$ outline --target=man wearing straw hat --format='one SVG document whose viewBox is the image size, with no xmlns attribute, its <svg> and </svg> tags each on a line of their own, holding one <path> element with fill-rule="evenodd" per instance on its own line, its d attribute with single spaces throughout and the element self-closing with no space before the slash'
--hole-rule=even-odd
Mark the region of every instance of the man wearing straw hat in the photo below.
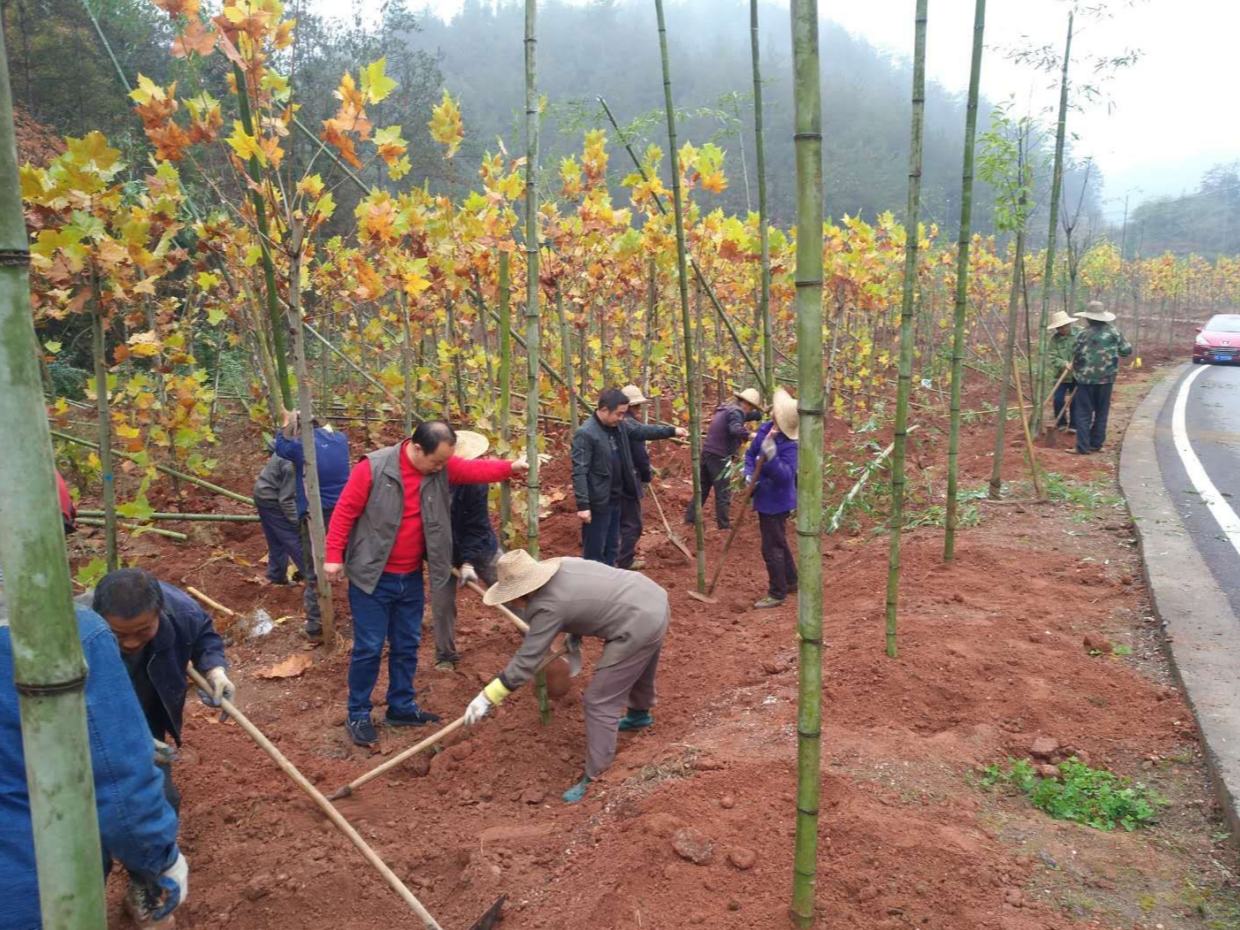
<svg viewBox="0 0 1240 930">
<path fill-rule="evenodd" d="M 1064 310 L 1059 310 L 1054 313 L 1047 329 L 1053 332 L 1049 349 L 1050 377 L 1054 378 L 1057 385 L 1053 395 L 1054 423 L 1059 429 L 1072 429 L 1072 421 L 1070 408 L 1065 412 L 1068 398 L 1075 386 L 1072 370 L 1075 338 L 1073 331 L 1072 319 Z"/>
<path fill-rule="evenodd" d="M 620 540 L 616 566 L 623 569 L 639 570 L 645 566 L 644 560 L 636 559 L 636 546 L 643 532 L 642 500 L 645 493 L 645 488 L 653 479 L 649 453 L 645 440 L 632 436 L 628 440 L 637 481 L 632 491 L 626 488 L 620 497 Z M 621 389 L 630 403 L 625 418 L 638 421 L 639 408 L 648 401 L 636 385 L 631 384 Z"/>
<path fill-rule="evenodd" d="M 459 658 L 456 650 L 455 631 L 457 590 L 470 582 L 491 585 L 496 581 L 495 565 L 500 553 L 499 542 L 490 519 L 487 483 L 454 485 L 449 491 L 452 540 L 452 566 L 459 570 L 459 583 L 435 586 L 432 590 L 433 631 L 436 655 L 436 670 L 453 671 Z M 482 434 L 472 431 L 456 431 L 457 441 L 454 457 L 467 461 L 477 459 L 487 452 L 490 440 Z"/>
<path fill-rule="evenodd" d="M 1129 357 L 1134 349 L 1112 322 L 1117 318 L 1097 301 L 1089 302 L 1087 310 L 1075 316 L 1087 321 L 1087 325 L 1075 338 L 1072 369 L 1077 384 L 1072 405 L 1072 415 L 1076 430 L 1076 447 L 1068 452 L 1081 455 L 1101 451 L 1105 440 L 1110 403 L 1120 357 Z"/>
<path fill-rule="evenodd" d="M 516 602 L 530 627 L 522 645 L 504 670 L 475 697 L 465 713 L 467 724 L 474 724 L 534 675 L 536 667 L 558 634 L 565 633 L 573 675 L 581 668 L 580 644 L 583 637 L 594 637 L 605 642 L 592 679 L 583 696 L 587 747 L 584 777 L 562 794 L 568 804 L 582 800 L 589 785 L 614 761 L 618 731 L 640 730 L 653 724 L 651 710 L 656 704 L 655 682 L 661 647 L 671 619 L 667 592 L 645 576 L 577 558 L 555 558 L 536 562 L 524 549 L 505 553 L 498 562 L 498 582 L 485 593 L 484 601 L 489 605 Z"/>
<path fill-rule="evenodd" d="M 422 562 L 427 562 L 433 599 L 437 588 L 453 584 L 449 485 L 499 482 L 529 470 L 523 456 L 514 461 L 467 461 L 454 455 L 458 435 L 443 421 L 424 421 L 407 440 L 367 455 L 353 470 L 337 504 L 326 542 L 325 574 L 333 583 L 349 577 L 348 598 L 352 615 L 354 636 L 348 676 L 348 736 L 358 746 L 372 746 L 379 741 L 371 719 L 372 693 L 378 677 L 385 642 L 389 643 L 389 679 L 385 720 L 388 726 L 422 726 L 441 717 L 418 707 L 414 686 L 424 607 Z"/>
<path fill-rule="evenodd" d="M 761 420 L 761 398 L 756 389 L 748 388 L 733 395 L 733 402 L 718 406 L 710 422 L 702 448 L 700 473 L 701 501 L 703 507 L 713 487 L 715 494 L 716 524 L 720 530 L 730 529 L 730 510 L 731 496 L 729 466 L 742 443 L 748 441 L 750 437 L 746 422 Z M 691 500 L 685 513 L 684 522 L 691 525 L 695 522 L 695 502 Z"/>
<path fill-rule="evenodd" d="M 768 573 L 768 594 L 753 604 L 756 609 L 776 608 L 783 603 L 788 594 L 797 590 L 798 578 L 795 556 L 787 541 L 786 524 L 790 513 L 797 507 L 798 419 L 796 400 L 783 389 L 778 389 L 773 398 L 772 419 L 760 426 L 745 455 L 745 473 L 747 482 L 752 481 L 760 458 L 762 464 L 752 496 L 753 506 L 758 513 L 762 554 Z"/>
</svg>

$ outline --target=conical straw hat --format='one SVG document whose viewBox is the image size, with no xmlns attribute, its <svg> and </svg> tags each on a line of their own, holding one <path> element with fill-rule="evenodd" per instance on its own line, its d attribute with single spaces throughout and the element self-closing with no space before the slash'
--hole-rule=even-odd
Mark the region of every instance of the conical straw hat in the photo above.
<svg viewBox="0 0 1240 930">
<path fill-rule="evenodd" d="M 773 418 L 782 433 L 791 439 L 796 440 L 798 436 L 799 425 L 797 407 L 797 402 L 788 392 L 781 388 L 776 391 L 773 398 L 772 411 Z"/>
<path fill-rule="evenodd" d="M 459 458 L 469 460 L 475 459 L 486 453 L 489 447 L 489 439 L 484 435 L 474 431 L 460 430 L 455 432 L 457 440 L 453 455 Z"/>
<path fill-rule="evenodd" d="M 563 558 L 553 558 L 540 561 L 534 559 L 524 550 L 513 550 L 503 554 L 497 562 L 497 582 L 486 591 L 483 600 L 486 605 L 495 606 L 536 591 L 554 576 L 561 564 Z"/>
<path fill-rule="evenodd" d="M 1047 326 L 1047 330 L 1054 330 L 1065 325 L 1069 325 L 1073 322 L 1073 318 L 1069 316 L 1064 310 L 1058 310 L 1053 315 Z"/>
</svg>

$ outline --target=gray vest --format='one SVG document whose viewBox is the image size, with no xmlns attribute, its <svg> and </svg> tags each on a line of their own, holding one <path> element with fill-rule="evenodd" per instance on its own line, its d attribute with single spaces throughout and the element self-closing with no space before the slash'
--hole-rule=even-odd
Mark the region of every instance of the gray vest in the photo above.
<svg viewBox="0 0 1240 930">
<path fill-rule="evenodd" d="M 369 595 L 373 593 L 390 556 L 402 517 L 405 497 L 400 464 L 401 445 L 397 444 L 366 455 L 371 468 L 372 484 L 366 506 L 351 530 L 345 557 L 346 572 L 350 582 Z M 452 582 L 451 569 L 452 546 L 448 473 L 446 468 L 429 475 L 423 475 L 420 487 L 420 502 L 427 567 L 432 590 Z"/>
</svg>

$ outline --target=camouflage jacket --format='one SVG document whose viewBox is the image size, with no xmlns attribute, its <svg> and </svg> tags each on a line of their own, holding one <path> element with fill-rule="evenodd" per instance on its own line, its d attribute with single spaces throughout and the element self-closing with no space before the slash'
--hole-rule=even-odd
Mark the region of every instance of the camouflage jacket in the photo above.
<svg viewBox="0 0 1240 930">
<path fill-rule="evenodd" d="M 1072 332 L 1065 336 L 1055 332 L 1052 338 L 1049 350 L 1049 376 L 1057 382 L 1066 367 L 1074 363 L 1074 345 L 1076 333 Z M 1075 382 L 1073 372 L 1069 371 L 1063 379 L 1063 384 L 1071 384 Z"/>
<path fill-rule="evenodd" d="M 1088 384 L 1098 384 L 1113 383 L 1116 377 L 1119 357 L 1126 357 L 1132 354 L 1134 348 L 1112 323 L 1091 323 L 1076 335 L 1073 357 L 1073 372 L 1077 383 Z"/>
</svg>

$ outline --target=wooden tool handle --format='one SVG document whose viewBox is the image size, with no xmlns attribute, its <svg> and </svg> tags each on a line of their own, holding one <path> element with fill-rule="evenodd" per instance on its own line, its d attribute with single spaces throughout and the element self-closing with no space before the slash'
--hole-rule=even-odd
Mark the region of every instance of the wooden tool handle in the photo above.
<svg viewBox="0 0 1240 930">
<path fill-rule="evenodd" d="M 705 593 L 708 597 L 712 595 L 725 563 L 726 558 L 746 513 L 765 460 L 765 456 L 759 454 L 751 481 L 746 486 L 741 501 L 740 511 L 734 521 L 719 558 L 719 562 Z"/>
<path fill-rule="evenodd" d="M 238 615 L 232 610 L 219 603 L 197 589 L 193 587 L 187 587 L 186 591 L 198 600 L 209 607 L 230 617 L 235 617 Z"/>
<path fill-rule="evenodd" d="M 504 604 L 495 605 L 523 634 L 528 633 L 529 629 L 528 625 Z M 467 582 L 466 586 L 481 596 L 485 596 L 486 590 L 478 584 L 474 582 Z M 461 574 L 458 569 L 454 567 L 451 570 L 452 575 L 459 579 Z"/>
</svg>

